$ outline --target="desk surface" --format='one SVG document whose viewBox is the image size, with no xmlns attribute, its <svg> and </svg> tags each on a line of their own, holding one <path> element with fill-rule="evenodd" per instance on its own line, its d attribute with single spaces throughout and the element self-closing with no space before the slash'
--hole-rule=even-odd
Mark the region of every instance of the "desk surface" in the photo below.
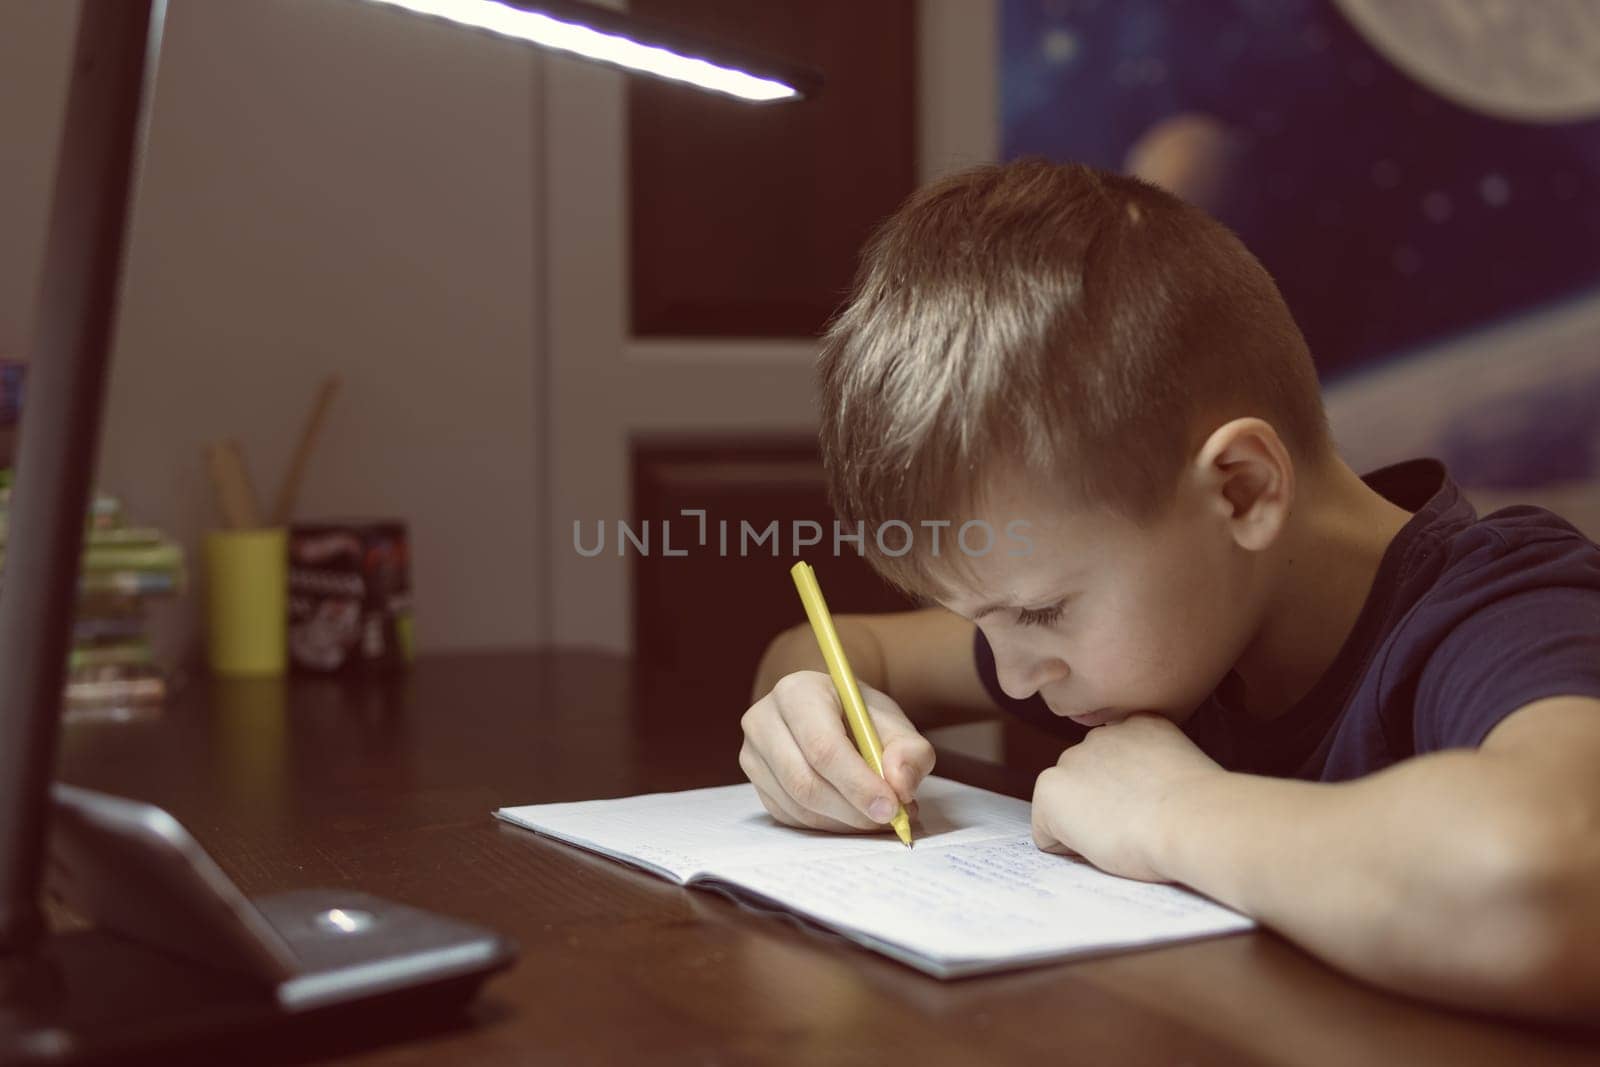
<svg viewBox="0 0 1600 1067">
<path fill-rule="evenodd" d="M 1061 1053 L 1095 1064 L 1388 1063 L 1595 1063 L 1600 1041 L 1439 1011 L 1369 990 L 1325 968 L 1272 934 L 1262 933 L 945 983 L 780 918 L 755 915 L 712 893 L 686 889 L 491 820 L 498 806 L 621 795 L 738 782 L 739 709 L 673 708 L 671 696 L 634 699 L 626 661 L 594 652 L 435 658 L 387 685 L 330 681 L 195 683 L 156 722 L 72 724 L 62 736 L 62 779 L 159 803 L 181 819 L 248 895 L 309 886 L 346 886 L 476 921 L 512 936 L 523 952 L 515 969 L 489 982 L 460 1025 L 395 1043 L 353 1041 L 336 1052 L 367 1062 L 892 1062 L 907 1065 L 1029 1062 Z M 993 768 L 949 757 L 939 772 L 992 788 L 1027 787 Z"/>
</svg>

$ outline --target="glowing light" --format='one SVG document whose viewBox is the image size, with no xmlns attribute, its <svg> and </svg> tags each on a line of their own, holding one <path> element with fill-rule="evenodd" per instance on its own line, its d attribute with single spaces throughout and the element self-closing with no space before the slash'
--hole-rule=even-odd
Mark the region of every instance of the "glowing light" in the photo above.
<svg viewBox="0 0 1600 1067">
<path fill-rule="evenodd" d="M 645 44 L 619 34 L 600 31 L 579 22 L 515 8 L 495 0 L 370 0 L 550 48 L 742 99 L 762 102 L 798 97 L 800 92 L 787 84 L 697 58 L 681 55 L 661 46 Z"/>
<path fill-rule="evenodd" d="M 345 932 L 354 932 L 360 925 L 357 920 L 342 909 L 335 908 L 325 914 L 330 923 Z"/>
</svg>

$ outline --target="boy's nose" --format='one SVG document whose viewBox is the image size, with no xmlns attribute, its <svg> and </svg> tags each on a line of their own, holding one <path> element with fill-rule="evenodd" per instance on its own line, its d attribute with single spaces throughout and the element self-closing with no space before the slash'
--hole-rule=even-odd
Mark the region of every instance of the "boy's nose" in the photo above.
<svg viewBox="0 0 1600 1067">
<path fill-rule="evenodd" d="M 1001 689 L 1011 698 L 1021 700 L 1029 699 L 1042 688 L 1067 677 L 1071 672 L 1061 658 L 1020 655 L 1002 656 L 997 651 L 996 670 Z"/>
</svg>

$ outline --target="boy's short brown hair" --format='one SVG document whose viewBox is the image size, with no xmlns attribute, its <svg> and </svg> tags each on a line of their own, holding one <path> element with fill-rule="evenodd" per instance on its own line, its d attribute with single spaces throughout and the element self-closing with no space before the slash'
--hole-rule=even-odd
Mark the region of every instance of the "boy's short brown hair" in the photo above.
<svg viewBox="0 0 1600 1067">
<path fill-rule="evenodd" d="M 1162 513 L 1184 462 L 1209 432 L 1231 418 L 1254 414 L 1270 422 L 1301 461 L 1331 450 L 1317 379 L 1305 341 L 1270 276 L 1230 231 L 1197 208 L 1146 182 L 1080 165 L 1030 159 L 970 169 L 923 187 L 883 224 L 866 247 L 850 298 L 825 331 L 820 358 L 821 448 L 834 505 L 846 524 L 865 523 L 864 546 L 875 567 L 894 585 L 919 596 L 939 588 L 924 537 L 903 556 L 877 551 L 871 531 L 894 519 L 918 528 L 925 521 L 975 517 L 985 480 L 1004 462 L 1059 484 L 1075 504 L 1105 507 L 1142 523 Z"/>
</svg>

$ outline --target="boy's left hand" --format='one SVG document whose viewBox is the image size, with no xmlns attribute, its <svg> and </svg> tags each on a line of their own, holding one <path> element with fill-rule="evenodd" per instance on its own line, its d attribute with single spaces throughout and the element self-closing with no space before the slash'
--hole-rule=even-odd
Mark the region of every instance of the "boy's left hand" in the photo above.
<svg viewBox="0 0 1600 1067">
<path fill-rule="evenodd" d="M 1046 770 L 1037 778 L 1032 805 L 1032 830 L 1035 843 L 1047 852 L 1073 851 L 1109 873 L 1149 881 L 1167 881 L 1156 856 L 1172 803 L 1181 803 L 1184 791 L 1213 775 L 1227 773 L 1199 749 L 1171 720 L 1153 713 L 1138 713 L 1120 722 L 1093 728 L 1080 743 L 1064 751 L 1054 767 Z"/>
</svg>

